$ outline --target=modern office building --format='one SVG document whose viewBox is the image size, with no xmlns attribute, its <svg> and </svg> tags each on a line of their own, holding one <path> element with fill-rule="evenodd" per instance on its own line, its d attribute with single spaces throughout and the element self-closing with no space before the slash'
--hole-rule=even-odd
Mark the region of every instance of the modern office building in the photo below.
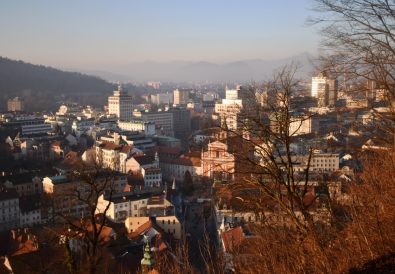
<svg viewBox="0 0 395 274">
<path fill-rule="evenodd" d="M 16 112 L 17 111 L 24 111 L 24 101 L 23 99 L 19 97 L 14 97 L 16 98 L 10 99 L 7 102 L 7 107 L 8 111 Z"/>
<path fill-rule="evenodd" d="M 175 107 L 168 110 L 172 113 L 173 121 L 173 125 L 174 137 L 181 139 L 183 139 L 187 137 L 191 134 L 191 119 L 190 110 L 185 108 L 179 107 Z"/>
<path fill-rule="evenodd" d="M 158 111 L 134 111 L 133 113 L 133 117 L 141 120 L 145 122 L 151 122 L 155 123 L 156 129 L 160 135 L 174 136 L 173 115 L 173 113 L 167 110 L 163 110 L 159 109 Z"/>
<path fill-rule="evenodd" d="M 184 105 L 188 103 L 189 99 L 190 91 L 192 90 L 188 89 L 177 89 L 173 91 L 174 101 L 173 99 L 174 105 Z"/>
<path fill-rule="evenodd" d="M 318 100 L 318 107 L 333 106 L 334 106 L 337 100 L 338 86 L 338 82 L 336 79 L 332 79 L 328 77 L 325 73 L 321 73 L 317 76 L 312 78 L 311 96 L 317 98 Z"/>
<path fill-rule="evenodd" d="M 108 97 L 108 113 L 111 115 L 115 115 L 119 120 L 123 120 L 129 121 L 132 117 L 133 106 L 132 103 L 132 97 L 122 90 L 121 86 L 119 85 L 117 90 L 115 90 L 113 96 Z"/>
</svg>

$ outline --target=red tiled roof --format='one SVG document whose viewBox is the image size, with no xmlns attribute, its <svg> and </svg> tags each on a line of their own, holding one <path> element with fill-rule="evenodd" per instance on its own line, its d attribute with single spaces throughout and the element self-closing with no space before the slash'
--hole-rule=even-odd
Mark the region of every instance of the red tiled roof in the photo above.
<svg viewBox="0 0 395 274">
<path fill-rule="evenodd" d="M 150 220 L 141 225 L 134 231 L 128 234 L 131 239 L 138 237 L 142 234 L 147 231 L 151 228 L 153 227 L 153 222 Z"/>
<path fill-rule="evenodd" d="M 117 150 L 123 153 L 128 153 L 132 150 L 132 146 L 128 145 L 118 145 L 114 143 L 106 141 L 104 141 L 98 146 L 101 148 L 107 150 Z"/>
<path fill-rule="evenodd" d="M 241 226 L 237 226 L 239 227 L 234 228 L 222 233 L 222 238 L 224 245 L 226 251 L 231 251 L 234 249 L 239 247 L 245 239 L 246 239 Z"/>
</svg>

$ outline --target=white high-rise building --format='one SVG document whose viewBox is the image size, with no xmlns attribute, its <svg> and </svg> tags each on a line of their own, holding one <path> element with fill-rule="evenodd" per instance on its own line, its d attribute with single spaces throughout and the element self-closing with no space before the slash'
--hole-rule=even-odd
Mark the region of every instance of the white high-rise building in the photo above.
<svg viewBox="0 0 395 274">
<path fill-rule="evenodd" d="M 225 94 L 226 98 L 222 99 L 222 103 L 215 103 L 215 111 L 219 116 L 221 120 L 221 124 L 225 124 L 231 130 L 235 130 L 239 128 L 239 115 L 243 107 L 243 100 L 242 91 L 242 87 L 238 85 L 237 89 L 226 89 Z"/>
<path fill-rule="evenodd" d="M 318 106 L 320 107 L 324 107 L 330 105 L 330 106 L 334 106 L 335 105 L 337 100 L 338 86 L 338 81 L 335 79 L 329 78 L 325 73 L 321 73 L 316 77 L 312 77 L 312 86 L 311 93 L 312 97 L 314 97 L 318 99 Z"/>
<path fill-rule="evenodd" d="M 312 81 L 311 96 L 317 98 L 318 98 L 319 94 L 324 92 L 325 94 L 327 77 L 326 77 L 321 74 L 320 75 L 316 77 L 312 77 Z"/>
<path fill-rule="evenodd" d="M 7 105 L 8 111 L 16 112 L 17 111 L 24 111 L 24 101 L 23 99 L 19 97 L 14 97 L 16 98 L 10 99 L 7 101 Z"/>
<path fill-rule="evenodd" d="M 189 99 L 190 91 L 192 90 L 188 89 L 177 89 L 173 91 L 174 100 L 173 101 L 174 105 L 184 105 L 188 103 Z"/>
<path fill-rule="evenodd" d="M 119 85 L 117 90 L 115 90 L 113 96 L 109 96 L 108 101 L 108 111 L 110 115 L 112 114 L 117 116 L 119 120 L 128 121 L 126 120 L 131 120 L 132 116 L 133 107 L 132 102 L 132 97 L 127 94 L 126 92 L 122 91 L 121 86 Z"/>
</svg>

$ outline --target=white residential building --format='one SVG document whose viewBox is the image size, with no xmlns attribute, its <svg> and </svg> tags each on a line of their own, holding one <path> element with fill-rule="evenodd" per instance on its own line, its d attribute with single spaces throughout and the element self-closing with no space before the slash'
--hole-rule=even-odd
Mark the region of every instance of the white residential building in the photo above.
<svg viewBox="0 0 395 274">
<path fill-rule="evenodd" d="M 111 142 L 103 141 L 99 142 L 99 140 L 96 145 L 96 163 L 105 168 L 109 168 L 112 170 L 118 171 L 123 173 L 127 173 L 126 166 L 126 162 L 130 157 L 132 153 L 132 147 L 129 145 L 120 144 L 116 144 Z"/>
<path fill-rule="evenodd" d="M 191 175 L 192 177 L 201 176 L 203 175 L 200 157 L 190 157 L 186 155 L 182 155 L 181 157 L 177 158 L 165 158 L 161 159 L 160 164 L 164 179 L 168 181 L 174 179 L 178 181 L 183 181 L 187 170 Z"/>
<path fill-rule="evenodd" d="M 154 157 L 147 155 L 138 155 L 129 159 L 126 164 L 126 171 L 136 174 L 141 174 L 143 178 L 146 187 L 158 187 L 162 185 L 162 172 L 159 166 L 159 158 L 156 152 Z"/>
<path fill-rule="evenodd" d="M 99 197 L 96 213 L 106 213 L 107 218 L 115 222 L 124 222 L 127 218 L 132 217 L 162 216 L 174 215 L 174 206 L 169 201 L 164 198 L 162 194 L 159 195 L 151 193 L 122 193 L 124 194 L 111 197 L 111 200 L 107 197 L 103 195 Z M 109 205 L 108 210 L 105 212 L 105 208 Z"/>
<path fill-rule="evenodd" d="M 134 131 L 143 132 L 146 136 L 150 136 L 155 135 L 155 123 L 153 122 L 146 121 L 134 119 L 130 121 L 118 121 L 118 126 L 121 130 L 130 131 Z"/>
<path fill-rule="evenodd" d="M 171 235 L 176 239 L 181 240 L 183 234 L 182 225 L 176 216 L 161 216 L 155 218 L 155 222 L 159 227 L 163 229 L 164 232 L 169 234 Z M 150 221 L 150 217 L 128 217 L 125 221 L 125 228 L 126 226 L 128 233 L 133 232 L 137 230 L 141 225 L 146 223 Z"/>
<path fill-rule="evenodd" d="M 318 151 L 313 153 L 311 161 L 311 165 L 310 170 L 320 172 L 331 171 L 329 172 L 339 170 L 339 154 L 335 153 L 323 153 Z"/>
<path fill-rule="evenodd" d="M 314 131 L 318 130 L 318 120 L 310 116 L 296 116 L 291 118 L 291 121 L 289 127 L 289 131 L 292 136 L 304 135 L 307 134 L 314 133 Z"/>
</svg>

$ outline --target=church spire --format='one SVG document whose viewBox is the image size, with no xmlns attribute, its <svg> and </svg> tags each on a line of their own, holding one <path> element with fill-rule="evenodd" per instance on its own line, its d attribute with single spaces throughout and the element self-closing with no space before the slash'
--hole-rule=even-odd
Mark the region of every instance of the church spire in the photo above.
<svg viewBox="0 0 395 274">
<path fill-rule="evenodd" d="M 142 260 L 141 261 L 142 273 L 147 273 L 152 269 L 155 262 L 155 261 L 151 256 L 150 248 L 149 244 L 149 240 L 147 236 L 144 236 L 144 241 L 145 239 L 146 243 L 144 250 L 144 256 Z"/>
</svg>

